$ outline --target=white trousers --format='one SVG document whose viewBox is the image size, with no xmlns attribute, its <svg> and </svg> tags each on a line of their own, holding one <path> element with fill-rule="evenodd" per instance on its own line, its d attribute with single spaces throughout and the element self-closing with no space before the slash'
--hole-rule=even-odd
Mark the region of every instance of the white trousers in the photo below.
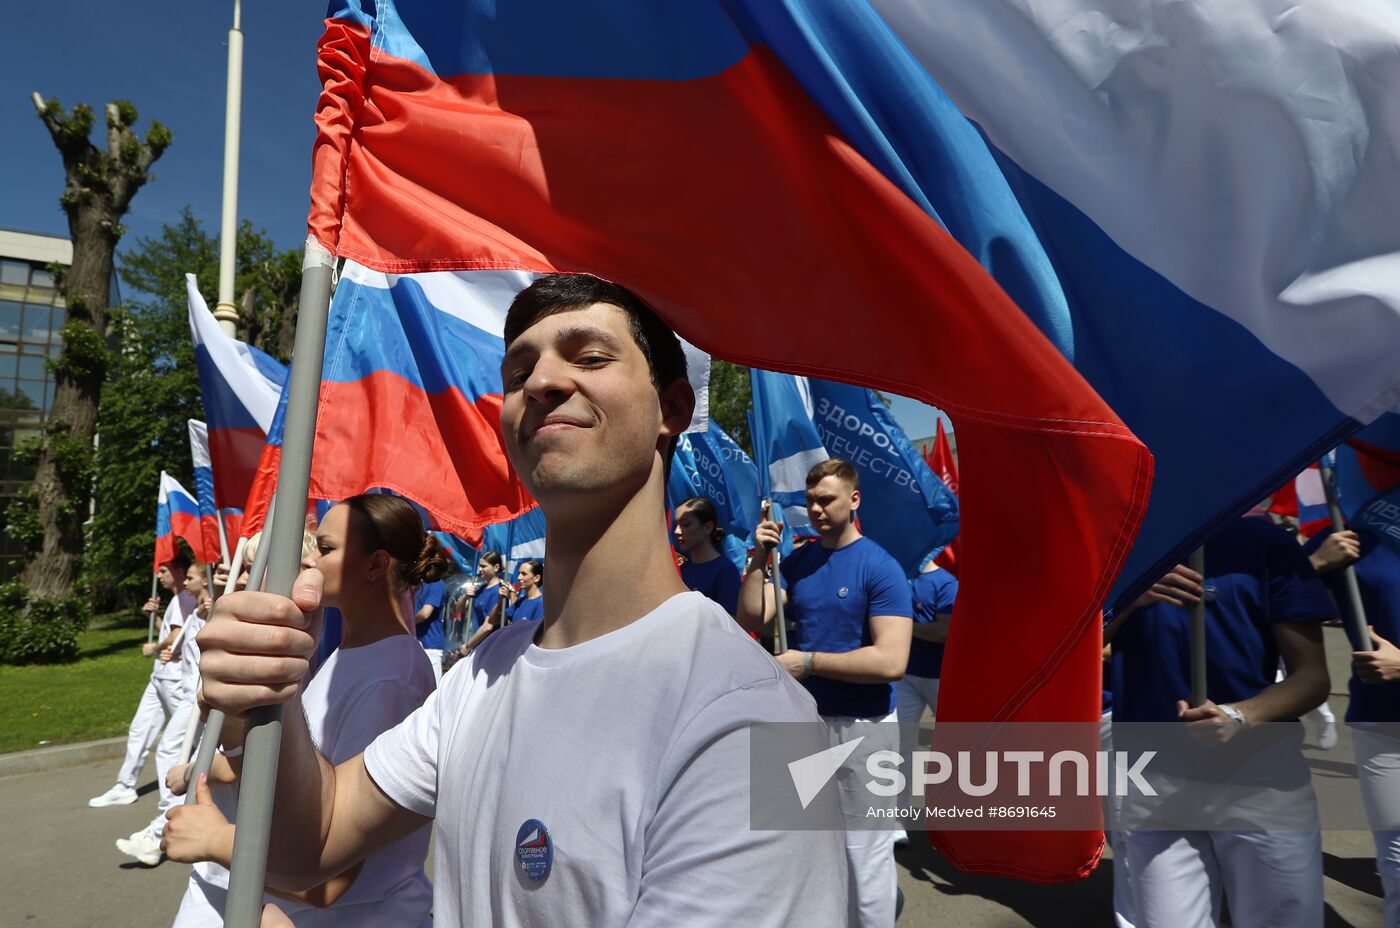
<svg viewBox="0 0 1400 928">
<path fill-rule="evenodd" d="M 1377 864 L 1384 892 L 1384 928 L 1400 928 L 1400 829 L 1400 770 L 1400 740 L 1370 732 L 1360 728 L 1353 728 L 1355 758 L 1363 797 L 1372 826 L 1377 853 Z"/>
<path fill-rule="evenodd" d="M 1205 832 L 1135 831 L 1126 835 L 1134 911 L 1138 928 L 1217 928 L 1220 924 L 1223 891 L 1228 898 L 1232 928 L 1321 928 L 1323 921 L 1323 882 L 1320 831 Z M 1310 786 L 1305 789 L 1309 799 L 1313 798 Z"/>
<path fill-rule="evenodd" d="M 156 764 L 159 793 L 158 813 L 149 826 L 151 832 L 158 840 L 163 834 L 167 811 L 181 800 L 172 793 L 166 783 L 166 777 L 171 768 L 178 764 L 191 712 L 197 712 L 196 701 L 193 697 L 181 701 L 172 712 L 156 749 Z M 195 744 L 199 739 L 200 732 L 196 731 Z"/>
<path fill-rule="evenodd" d="M 1113 827 L 1106 836 L 1112 851 L 1112 868 L 1113 886 L 1112 899 L 1115 928 L 1135 928 L 1136 922 L 1133 905 L 1129 862 L 1124 830 Z M 1101 713 L 1101 750 L 1108 752 L 1113 751 L 1112 730 L 1112 710 Z M 1104 800 L 1110 807 L 1111 815 L 1105 817 L 1110 821 L 1117 819 L 1122 810 L 1122 799 L 1111 795 Z"/>
<path fill-rule="evenodd" d="M 435 678 L 435 685 L 440 685 L 443 671 L 443 650 L 424 648 L 424 652 L 429 658 Z"/>
<path fill-rule="evenodd" d="M 902 757 L 909 758 L 916 748 L 919 727 L 925 708 L 936 709 L 940 679 L 935 677 L 921 677 L 907 674 L 894 684 L 896 700 L 896 713 L 900 729 L 900 752 Z"/>
<path fill-rule="evenodd" d="M 850 828 L 844 833 L 850 882 L 849 905 L 849 924 L 855 928 L 892 928 L 895 922 L 898 875 L 894 854 L 894 840 L 900 832 L 893 820 L 885 819 L 888 827 L 873 829 Z M 878 805 L 894 808 L 897 797 L 878 797 L 863 786 L 870 777 L 865 768 L 868 757 L 878 750 L 893 750 L 898 742 L 897 716 L 893 714 L 879 721 L 835 716 L 822 716 L 829 733 L 830 744 L 834 747 L 862 734 L 866 737 L 851 754 L 836 775 L 843 818 L 866 821 L 870 809 Z M 871 722 L 880 722 L 878 734 L 870 734 Z"/>
<path fill-rule="evenodd" d="M 226 902 L 227 890 L 204 881 L 192 874 L 189 880 L 187 889 L 171 928 L 222 928 L 224 923 L 223 914 Z"/>
<path fill-rule="evenodd" d="M 133 789 L 151 751 L 155 747 L 165 725 L 177 706 L 181 692 L 179 680 L 158 679 L 153 676 L 149 679 L 129 728 L 126 754 L 117 777 L 117 785 Z"/>
</svg>

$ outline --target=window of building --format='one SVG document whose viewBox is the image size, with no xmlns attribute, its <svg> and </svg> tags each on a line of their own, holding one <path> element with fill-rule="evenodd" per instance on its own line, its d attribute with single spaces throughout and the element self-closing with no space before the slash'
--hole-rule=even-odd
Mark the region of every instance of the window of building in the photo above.
<svg viewBox="0 0 1400 928">
<path fill-rule="evenodd" d="M 18 394 L 28 400 L 29 405 L 21 408 L 36 410 L 42 410 L 44 401 L 44 382 L 40 380 L 25 380 L 21 379 L 17 383 Z"/>
<path fill-rule="evenodd" d="M 9 259 L 0 261 L 0 283 L 21 287 L 27 286 L 29 280 L 29 274 L 30 268 L 28 263 Z"/>
<path fill-rule="evenodd" d="M 22 340 L 47 345 L 50 339 L 52 310 L 48 307 L 31 304 L 26 304 L 24 308 L 24 322 L 21 334 Z"/>
<path fill-rule="evenodd" d="M 23 354 L 18 356 L 17 376 L 22 378 L 35 379 L 46 379 L 46 374 L 44 365 L 47 358 L 43 355 Z M 3 371 L 3 366 L 0 367 L 0 371 Z M 0 360 L 2 366 L 4 361 Z M 0 373 L 1 378 L 4 373 Z"/>
<path fill-rule="evenodd" d="M 13 342 L 18 340 L 20 329 L 21 307 L 20 303 L 7 300 L 0 300 L 0 340 Z"/>
</svg>

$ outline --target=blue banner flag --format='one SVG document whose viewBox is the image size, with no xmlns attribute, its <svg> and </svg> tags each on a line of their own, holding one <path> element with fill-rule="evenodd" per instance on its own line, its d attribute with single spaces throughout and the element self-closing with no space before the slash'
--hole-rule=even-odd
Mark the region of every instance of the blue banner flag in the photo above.
<svg viewBox="0 0 1400 928">
<path fill-rule="evenodd" d="M 1400 413 L 1387 413 L 1359 432 L 1336 452 L 1336 480 L 1340 503 L 1350 528 L 1369 529 L 1384 543 L 1400 553 Z"/>
<path fill-rule="evenodd" d="M 813 406 L 813 422 L 825 448 L 832 456 L 850 461 L 860 475 L 861 503 L 858 513 L 862 533 L 876 541 L 898 560 L 908 574 L 913 576 L 925 560 L 938 554 L 959 532 L 958 498 L 931 470 L 873 390 L 811 378 L 809 388 Z"/>
<path fill-rule="evenodd" d="M 668 482 L 668 502 L 672 510 L 690 496 L 704 496 L 714 503 L 720 524 L 725 533 L 721 552 L 742 571 L 746 563 L 752 529 L 757 523 L 759 502 L 758 473 L 753 461 L 712 419 L 706 430 L 683 434 L 678 441 Z"/>
<path fill-rule="evenodd" d="M 890 552 L 911 577 L 928 557 L 936 554 L 959 533 L 958 501 L 952 492 L 937 478 L 871 389 L 756 370 L 752 371 L 754 448 L 759 461 L 759 482 L 784 508 L 784 515 L 794 531 L 812 533 L 805 509 L 805 476 L 812 465 L 833 456 L 849 460 L 861 477 L 861 504 L 858 514 L 862 532 Z"/>
<path fill-rule="evenodd" d="M 792 535 L 816 536 L 806 512 L 805 477 L 811 467 L 831 456 L 824 446 L 812 420 L 812 404 L 807 379 L 751 368 L 752 413 L 750 427 L 761 498 L 772 499 L 780 508 L 785 528 L 783 549 L 786 554 Z"/>
<path fill-rule="evenodd" d="M 540 507 L 536 506 L 507 521 L 487 526 L 483 534 L 483 551 L 497 551 L 505 561 L 505 576 L 512 577 L 519 564 L 525 560 L 545 557 L 546 523 Z"/>
</svg>

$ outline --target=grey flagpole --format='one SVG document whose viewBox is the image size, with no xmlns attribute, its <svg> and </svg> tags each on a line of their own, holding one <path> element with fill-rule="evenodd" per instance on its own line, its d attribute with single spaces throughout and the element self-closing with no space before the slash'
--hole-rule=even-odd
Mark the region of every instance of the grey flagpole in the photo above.
<svg viewBox="0 0 1400 928">
<path fill-rule="evenodd" d="M 1357 578 L 1353 566 L 1347 565 L 1342 570 L 1345 604 L 1342 609 L 1344 621 L 1348 624 L 1353 645 L 1360 651 L 1373 651 L 1374 647 L 1369 631 Z M 1332 529 L 1335 534 L 1345 530 L 1345 524 L 1335 484 L 1334 467 L 1325 459 L 1318 464 L 1324 490 Z"/>
<path fill-rule="evenodd" d="M 289 597 L 299 569 L 304 522 L 298 515 L 306 508 L 333 270 L 333 256 L 310 237 L 305 247 L 297 324 L 289 382 L 282 455 L 275 499 L 282 514 L 264 533 L 259 553 L 269 548 L 265 591 Z M 282 728 L 282 706 L 266 706 L 249 712 L 225 919 L 226 928 L 258 928 L 261 915 Z"/>
<path fill-rule="evenodd" d="M 216 522 L 220 544 L 220 556 L 224 563 L 229 564 L 231 571 L 232 567 L 230 562 L 229 551 L 226 530 L 223 519 L 223 509 L 215 508 Z"/>
<path fill-rule="evenodd" d="M 156 609 L 149 613 L 148 618 L 148 633 L 147 644 L 152 643 L 154 639 L 155 622 L 154 617 L 155 612 L 160 608 L 158 604 Z M 158 574 L 153 574 L 149 599 L 156 598 L 158 589 Z"/>
<path fill-rule="evenodd" d="M 1206 644 L 1205 601 L 1203 595 L 1202 599 L 1191 607 L 1191 649 L 1190 653 L 1191 687 L 1191 706 L 1202 706 L 1207 700 L 1207 661 Z M 1205 581 L 1205 557 L 1204 546 L 1199 546 L 1190 554 L 1188 566 L 1202 577 L 1203 586 Z"/>
<path fill-rule="evenodd" d="M 192 806 L 196 801 L 196 791 L 194 787 L 200 776 L 207 774 L 212 766 L 213 757 L 220 742 L 225 715 L 221 710 L 210 708 L 205 725 L 205 732 L 199 743 L 199 747 L 195 755 L 194 766 L 188 779 L 188 785 L 184 803 Z M 224 590 L 224 595 L 234 591 L 240 570 L 234 565 L 241 565 L 248 540 L 246 537 L 240 537 L 237 543 Z M 270 524 L 273 513 L 271 505 L 264 525 Z"/>
<path fill-rule="evenodd" d="M 788 649 L 785 615 L 785 605 L 781 588 L 781 551 L 775 547 L 771 556 L 775 602 L 775 646 L 777 655 L 783 653 Z"/>
<path fill-rule="evenodd" d="M 774 655 L 782 654 L 788 649 L 785 616 L 785 607 L 781 592 L 781 554 L 780 547 L 774 547 L 770 554 L 770 560 L 775 600 L 775 626 L 773 639 Z M 765 500 L 768 517 L 778 523 L 781 529 L 783 524 L 777 515 L 777 508 L 773 500 Z"/>
</svg>

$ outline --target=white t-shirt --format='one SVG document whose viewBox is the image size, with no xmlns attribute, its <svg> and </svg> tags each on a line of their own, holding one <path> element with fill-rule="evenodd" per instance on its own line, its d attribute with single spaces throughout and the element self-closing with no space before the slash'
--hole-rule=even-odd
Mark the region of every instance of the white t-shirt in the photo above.
<svg viewBox="0 0 1400 928">
<path fill-rule="evenodd" d="M 326 758 L 336 765 L 363 752 L 370 742 L 405 719 L 436 688 L 429 660 L 414 636 L 404 632 L 361 647 L 334 651 L 304 690 L 302 702 L 312 740 Z M 433 892 L 424 870 L 431 830 L 427 826 L 367 857 L 354 884 L 329 908 L 321 909 L 268 895 L 267 900 L 282 909 L 299 928 L 315 926 L 418 928 L 429 923 Z M 227 888 L 228 870 L 206 862 L 195 866 L 196 877 L 215 887 Z M 231 822 L 237 803 L 237 786 L 214 786 L 210 792 Z"/>
<path fill-rule="evenodd" d="M 195 699 L 200 683 L 199 663 L 200 649 L 197 640 L 198 633 L 208 621 L 200 617 L 197 608 L 186 618 L 185 630 L 181 639 L 179 658 L 181 670 L 181 682 L 185 699 Z"/>
<path fill-rule="evenodd" d="M 182 591 L 171 599 L 164 614 L 157 641 L 164 641 L 172 631 L 182 626 L 193 613 L 197 603 L 193 594 Z M 163 663 L 157 655 L 152 676 L 159 680 L 178 682 L 182 679 L 182 662 L 179 658 Z"/>
<path fill-rule="evenodd" d="M 566 649 L 540 649 L 532 641 L 541 623 L 516 623 L 497 632 L 449 673 L 422 708 L 373 743 L 364 758 L 369 774 L 395 803 L 436 820 L 434 919 L 438 926 L 686 926 L 838 925 L 846 918 L 847 869 L 841 832 L 754 831 L 749 828 L 749 730 L 752 722 L 818 722 L 814 700 L 717 606 L 699 593 L 686 592 L 624 628 Z M 530 880 L 516 859 L 517 836 L 531 819 L 544 823 L 554 846 L 552 870 L 541 883 Z"/>
</svg>

